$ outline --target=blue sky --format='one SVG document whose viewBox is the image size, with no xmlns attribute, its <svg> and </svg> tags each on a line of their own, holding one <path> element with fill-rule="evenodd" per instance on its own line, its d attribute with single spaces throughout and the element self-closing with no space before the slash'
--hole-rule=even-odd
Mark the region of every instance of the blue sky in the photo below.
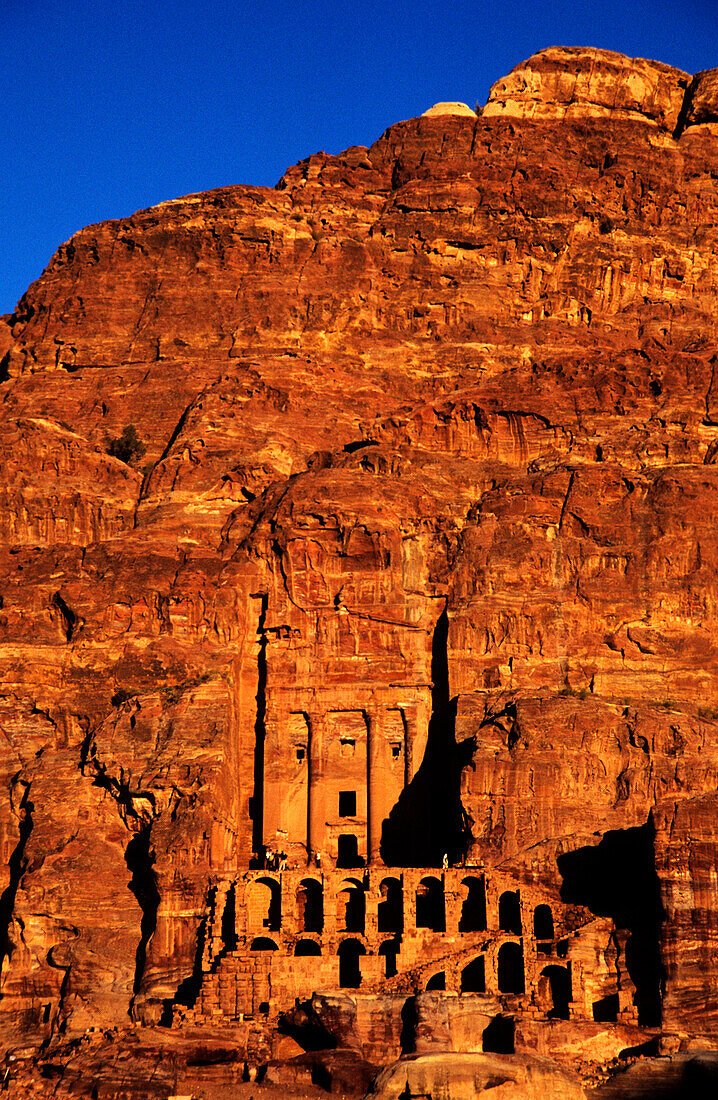
<svg viewBox="0 0 718 1100">
<path fill-rule="evenodd" d="M 692 72 L 718 66 L 718 0 L 557 0 L 551 4 L 533 0 L 349 2 L 345 0 L 174 0 L 0 0 L 0 39 L 3 61 L 3 102 L 0 118 L 3 216 L 0 220 L 0 313 L 10 311 L 30 281 L 39 276 L 57 246 L 86 224 L 119 216 L 181 194 L 234 183 L 274 184 L 288 165 L 319 149 L 335 153 L 349 144 L 369 144 L 394 122 L 418 114 L 438 100 L 485 101 L 490 85 L 522 59 L 548 45 L 592 45 L 664 61 Z"/>
</svg>

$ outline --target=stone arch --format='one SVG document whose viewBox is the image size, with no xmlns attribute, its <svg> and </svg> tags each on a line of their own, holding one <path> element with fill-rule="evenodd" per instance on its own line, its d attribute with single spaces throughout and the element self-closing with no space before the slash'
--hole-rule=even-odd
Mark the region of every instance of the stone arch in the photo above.
<svg viewBox="0 0 718 1100">
<path fill-rule="evenodd" d="M 246 896 L 246 903 L 248 928 L 252 931 L 258 931 L 264 929 L 271 931 L 278 931 L 281 926 L 281 887 L 277 880 L 268 876 L 264 876 L 256 879 L 249 885 Z"/>
<path fill-rule="evenodd" d="M 339 986 L 345 988 L 358 988 L 361 983 L 360 957 L 367 953 L 362 943 L 354 939 L 349 939 L 341 942 L 338 948 L 339 964 Z"/>
<path fill-rule="evenodd" d="M 554 922 L 551 907 L 547 904 L 541 904 L 535 907 L 533 919 L 534 931 L 534 937 L 538 940 L 554 940 Z"/>
<path fill-rule="evenodd" d="M 498 988 L 500 992 L 509 993 L 523 993 L 525 989 L 524 962 L 522 945 L 508 940 L 500 946 L 498 953 Z"/>
<path fill-rule="evenodd" d="M 463 994 L 468 993 L 484 993 L 486 989 L 485 980 L 485 960 L 483 955 L 480 955 L 466 965 L 461 972 L 460 992 Z"/>
<path fill-rule="evenodd" d="M 416 926 L 430 929 L 437 932 L 445 932 L 445 900 L 443 883 L 436 876 L 428 876 L 420 880 L 416 893 Z"/>
<path fill-rule="evenodd" d="M 486 903 L 485 880 L 483 876 L 468 876 L 462 880 L 462 885 L 466 890 L 466 895 L 463 901 L 459 925 L 459 932 L 486 931 Z"/>
<path fill-rule="evenodd" d="M 500 930 L 516 935 L 522 935 L 522 926 L 520 902 L 520 896 L 519 891 L 506 891 L 499 897 L 499 926 Z"/>
<path fill-rule="evenodd" d="M 365 927 L 365 890 L 363 884 L 355 879 L 345 879 L 338 893 L 338 916 L 340 925 L 345 931 L 363 934 Z"/>
<path fill-rule="evenodd" d="M 321 947 L 316 941 L 309 939 L 300 939 L 295 946 L 294 955 L 297 957 L 321 956 Z"/>
<path fill-rule="evenodd" d="M 378 931 L 382 933 L 391 932 L 400 934 L 403 930 L 403 891 L 399 879 L 392 877 L 388 877 L 381 882 L 380 889 L 382 899 L 378 906 Z"/>
<path fill-rule="evenodd" d="M 549 1018 L 560 1019 L 568 1019 L 570 1014 L 569 1005 L 572 999 L 571 976 L 569 966 L 549 965 L 542 970 L 538 984 L 538 998 L 541 1006 L 546 1008 Z"/>
<path fill-rule="evenodd" d="M 297 890 L 297 908 L 300 931 L 321 933 L 323 929 L 324 918 L 323 905 L 323 888 L 320 882 L 312 878 L 306 878 L 301 881 Z"/>
<path fill-rule="evenodd" d="M 267 937 L 257 937 L 252 940 L 250 951 L 274 951 L 278 950 L 277 942 Z"/>
<path fill-rule="evenodd" d="M 426 985 L 426 991 L 444 991 L 446 988 L 446 978 L 445 971 L 441 970 L 430 977 Z"/>
</svg>

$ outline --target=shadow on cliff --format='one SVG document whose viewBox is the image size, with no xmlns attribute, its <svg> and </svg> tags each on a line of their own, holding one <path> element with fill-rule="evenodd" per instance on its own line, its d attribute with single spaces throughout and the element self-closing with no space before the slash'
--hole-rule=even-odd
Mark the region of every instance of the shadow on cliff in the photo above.
<svg viewBox="0 0 718 1100">
<path fill-rule="evenodd" d="M 476 746 L 473 737 L 457 744 L 455 738 L 455 727 L 457 699 L 449 699 L 448 640 L 448 615 L 445 607 L 436 624 L 432 644 L 432 709 L 424 758 L 412 781 L 404 790 L 383 826 L 380 852 L 384 863 L 389 866 L 441 866 L 445 854 L 450 863 L 458 863 L 465 856 L 472 841 L 471 822 L 462 804 L 460 794 L 462 770 L 471 763 Z"/>
<path fill-rule="evenodd" d="M 160 896 L 157 886 L 157 878 L 154 869 L 155 855 L 151 845 L 151 824 L 147 823 L 135 834 L 126 849 L 125 860 L 132 877 L 128 887 L 140 905 L 142 913 L 140 928 L 140 940 L 136 951 L 135 972 L 133 984 L 133 996 L 130 1007 L 131 1016 L 135 999 L 140 990 L 146 964 L 148 944 L 156 929 Z"/>
<path fill-rule="evenodd" d="M 25 848 L 33 827 L 33 803 L 29 800 L 30 782 L 20 781 L 25 789 L 19 806 L 22 816 L 19 821 L 18 832 L 19 837 L 18 842 L 8 861 L 9 879 L 8 885 L 0 897 L 0 971 L 4 966 L 5 960 L 10 958 L 14 949 L 11 933 L 11 927 L 16 897 L 27 863 L 25 856 Z M 0 1000 L 4 997 L 0 989 Z"/>
<path fill-rule="evenodd" d="M 662 1013 L 662 996 L 665 977 L 660 956 L 660 925 L 664 917 L 660 894 L 660 883 L 655 869 L 654 826 L 651 816 L 644 826 L 606 832 L 597 846 L 586 846 L 558 857 L 557 864 L 562 877 L 561 898 L 565 902 L 583 905 L 598 916 L 611 917 L 617 928 L 628 929 L 630 934 L 626 944 L 625 965 L 636 988 L 636 1004 L 640 1024 L 649 1027 L 660 1026 Z"/>
</svg>

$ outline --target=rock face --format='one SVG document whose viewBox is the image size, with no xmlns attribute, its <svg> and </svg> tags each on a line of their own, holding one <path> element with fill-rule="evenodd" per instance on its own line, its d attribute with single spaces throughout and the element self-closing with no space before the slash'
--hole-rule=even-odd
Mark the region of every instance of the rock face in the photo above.
<svg viewBox="0 0 718 1100">
<path fill-rule="evenodd" d="M 83 230 L 59 250 L 9 318 L 1 319 L 0 701 L 3 871 L 0 1023 L 12 1095 L 95 1088 L 102 1097 L 232 1090 L 263 1076 L 267 1090 L 366 1089 L 376 1073 L 379 1095 L 463 1095 L 500 1086 L 501 1096 L 577 1095 L 601 1082 L 602 1097 L 662 1079 L 647 1055 L 710 1049 L 717 1041 L 718 596 L 718 411 L 716 303 L 718 288 L 718 70 L 696 75 L 598 50 L 547 49 L 494 86 L 482 114 L 448 103 L 392 127 L 371 147 L 308 157 L 271 189 L 224 187 Z M 131 424 L 145 449 L 118 445 Z"/>
</svg>

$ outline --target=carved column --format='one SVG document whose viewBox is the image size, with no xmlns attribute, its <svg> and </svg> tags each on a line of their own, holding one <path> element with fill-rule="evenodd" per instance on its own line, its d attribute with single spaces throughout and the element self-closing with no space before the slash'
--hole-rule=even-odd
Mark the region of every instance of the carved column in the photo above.
<svg viewBox="0 0 718 1100">
<path fill-rule="evenodd" d="M 324 780 L 324 760 L 325 714 L 312 711 L 309 716 L 307 829 L 307 861 L 310 867 L 313 863 L 317 849 L 322 853 L 323 866 L 327 856 L 324 846 L 326 823 L 326 814 Z"/>
</svg>

